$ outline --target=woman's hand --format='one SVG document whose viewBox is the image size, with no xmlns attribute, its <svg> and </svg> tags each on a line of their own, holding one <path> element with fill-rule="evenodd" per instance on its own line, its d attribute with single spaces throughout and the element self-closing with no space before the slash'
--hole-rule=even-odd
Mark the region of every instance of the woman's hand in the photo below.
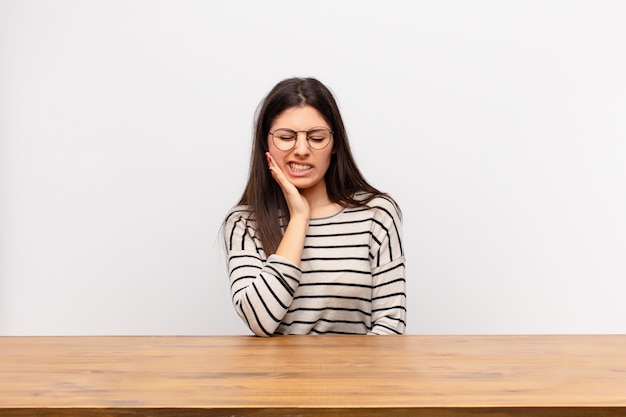
<svg viewBox="0 0 626 417">
<path fill-rule="evenodd" d="M 304 196 L 302 196 L 298 189 L 291 183 L 272 157 L 269 152 L 266 152 L 266 157 L 270 172 L 275 181 L 278 183 L 283 193 L 290 212 L 290 218 L 300 218 L 308 220 L 310 219 L 310 207 L 308 202 Z"/>
<path fill-rule="evenodd" d="M 290 214 L 290 219 L 280 243 L 275 253 L 291 261 L 296 265 L 300 265 L 306 234 L 310 217 L 310 207 L 308 202 L 295 186 L 290 182 L 268 152 L 266 156 L 270 172 L 281 188 L 286 200 Z"/>
</svg>

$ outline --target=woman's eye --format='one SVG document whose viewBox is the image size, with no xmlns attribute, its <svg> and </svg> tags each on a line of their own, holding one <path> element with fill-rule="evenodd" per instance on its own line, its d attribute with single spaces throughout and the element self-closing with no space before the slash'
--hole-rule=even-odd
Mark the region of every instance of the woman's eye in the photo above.
<svg viewBox="0 0 626 417">
<path fill-rule="evenodd" d="M 295 139 L 295 137 L 293 136 L 279 136 L 279 139 L 285 141 L 290 141 Z"/>
</svg>

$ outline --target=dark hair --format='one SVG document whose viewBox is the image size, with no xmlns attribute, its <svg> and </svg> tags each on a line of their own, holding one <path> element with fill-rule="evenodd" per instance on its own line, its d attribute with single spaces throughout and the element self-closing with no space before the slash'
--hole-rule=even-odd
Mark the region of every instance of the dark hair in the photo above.
<svg viewBox="0 0 626 417">
<path fill-rule="evenodd" d="M 268 134 L 274 119 L 290 108 L 309 105 L 319 111 L 333 131 L 333 151 L 330 164 L 325 176 L 327 191 L 330 200 L 344 206 L 362 206 L 378 195 L 386 195 L 369 184 L 359 170 L 352 155 L 345 129 L 336 100 L 325 85 L 313 78 L 290 78 L 278 83 L 260 104 L 255 115 L 255 126 L 248 182 L 238 205 L 247 205 L 256 224 L 257 237 L 261 240 L 265 252 L 267 256 L 275 252 L 282 238 L 283 231 L 282 226 L 288 224 L 289 212 L 282 190 L 272 177 L 268 169 L 265 154 L 268 150 Z M 355 198 L 356 192 L 366 192 L 366 198 Z"/>
</svg>

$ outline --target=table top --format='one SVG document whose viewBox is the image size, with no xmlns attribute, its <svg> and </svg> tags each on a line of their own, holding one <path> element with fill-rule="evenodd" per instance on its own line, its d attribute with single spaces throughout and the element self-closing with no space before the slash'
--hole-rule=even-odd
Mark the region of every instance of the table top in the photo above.
<svg viewBox="0 0 626 417">
<path fill-rule="evenodd" d="M 333 415 L 332 410 L 370 410 L 384 409 L 409 410 L 444 410 L 448 412 L 491 408 L 511 411 L 500 415 L 512 415 L 514 409 L 563 408 L 593 408 L 626 413 L 626 335 L 429 336 L 421 335 L 385 336 L 320 336 L 260 337 L 249 336 L 212 336 L 0 337 L 0 411 L 14 410 L 64 409 L 68 416 L 71 410 L 116 409 L 132 410 L 151 409 L 190 410 L 324 410 Z"/>
</svg>

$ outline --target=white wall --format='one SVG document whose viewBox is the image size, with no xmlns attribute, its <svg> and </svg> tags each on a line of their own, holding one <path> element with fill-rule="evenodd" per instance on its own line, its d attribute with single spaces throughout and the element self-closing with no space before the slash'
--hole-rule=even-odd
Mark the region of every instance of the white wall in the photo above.
<svg viewBox="0 0 626 417">
<path fill-rule="evenodd" d="M 253 111 L 260 100 L 277 81 L 290 76 L 316 76 L 337 94 L 359 165 L 372 183 L 394 195 L 403 208 L 409 296 L 409 333 L 626 333 L 626 304 L 621 300 L 626 289 L 626 53 L 626 3 L 619 1 L 281 1 L 94 1 L 0 0 L 0 335 L 97 334 L 249 334 L 232 309 L 218 234 L 221 220 L 242 192 L 247 173 Z"/>
</svg>

